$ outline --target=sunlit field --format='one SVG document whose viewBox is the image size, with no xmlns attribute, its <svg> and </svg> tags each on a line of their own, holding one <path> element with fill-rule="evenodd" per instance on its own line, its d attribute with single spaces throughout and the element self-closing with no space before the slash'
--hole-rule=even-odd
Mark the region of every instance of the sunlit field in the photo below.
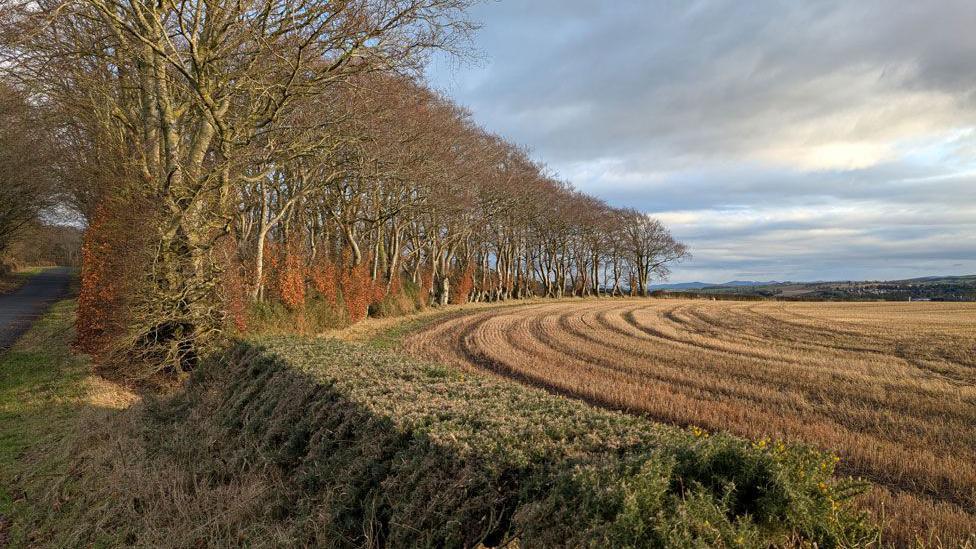
<svg viewBox="0 0 976 549">
<path fill-rule="evenodd" d="M 917 541 L 955 545 L 976 531 L 976 344 L 976 303 L 809 303 L 684 300 L 596 300 L 541 304 L 476 311 L 438 321 L 405 339 L 407 348 L 416 354 L 467 367 L 489 369 L 501 375 L 604 406 L 621 409 L 666 422 L 734 432 L 764 444 L 763 439 L 799 441 L 835 451 L 841 459 L 841 472 L 871 480 L 875 487 L 860 499 L 886 522 L 886 542 L 909 543 Z"/>
</svg>

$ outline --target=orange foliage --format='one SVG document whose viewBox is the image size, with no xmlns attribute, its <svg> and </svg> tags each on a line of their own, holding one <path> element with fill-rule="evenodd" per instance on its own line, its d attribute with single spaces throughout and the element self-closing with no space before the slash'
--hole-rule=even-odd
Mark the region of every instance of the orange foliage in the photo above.
<svg viewBox="0 0 976 549">
<path fill-rule="evenodd" d="M 222 248 L 224 265 L 223 282 L 223 290 L 224 306 L 227 313 L 237 331 L 242 333 L 247 330 L 247 279 L 245 269 L 240 262 L 232 239 L 227 238 L 223 240 Z"/>
<path fill-rule="evenodd" d="M 99 359 L 106 358 L 112 344 L 126 333 L 126 307 L 143 277 L 142 251 L 146 234 L 145 228 L 151 215 L 133 199 L 100 203 L 85 234 L 82 250 L 82 269 L 78 302 L 75 345 L 78 349 Z"/>
<path fill-rule="evenodd" d="M 386 279 L 373 280 L 371 274 L 372 259 L 368 257 L 364 258 L 359 265 L 353 266 L 350 250 L 344 250 L 339 259 L 321 257 L 310 267 L 305 266 L 303 260 L 304 255 L 298 246 L 284 246 L 271 242 L 267 242 L 264 256 L 265 270 L 273 296 L 293 311 L 304 311 L 308 289 L 313 289 L 323 300 L 336 309 L 344 312 L 347 321 L 351 324 L 366 319 L 370 306 L 381 302 L 388 294 L 395 295 L 401 291 L 401 281 L 396 277 L 387 285 Z M 300 317 L 296 320 L 300 323 L 305 319 Z"/>
<path fill-rule="evenodd" d="M 474 278 L 474 264 L 468 263 L 465 269 L 461 272 L 452 280 L 453 290 L 450 296 L 450 304 L 466 304 L 475 285 Z"/>
<path fill-rule="evenodd" d="M 310 272 L 310 276 L 313 288 L 332 306 L 337 306 L 339 298 L 339 269 L 335 263 L 325 257 L 318 261 L 314 268 Z"/>
<path fill-rule="evenodd" d="M 340 282 L 343 300 L 350 323 L 356 323 L 366 318 L 370 305 L 379 301 L 383 298 L 386 292 L 385 285 L 380 281 L 372 280 L 370 270 L 370 260 L 365 260 L 358 265 L 343 270 Z"/>
<path fill-rule="evenodd" d="M 298 310 L 303 308 L 305 304 L 305 270 L 302 260 L 302 256 L 290 246 L 277 272 L 276 283 L 279 296 L 284 304 L 292 310 Z"/>
<path fill-rule="evenodd" d="M 104 206 L 100 205 L 85 235 L 82 250 L 82 260 L 81 285 L 78 300 L 76 344 L 79 350 L 94 355 L 104 348 L 115 315 L 121 307 L 121 296 L 116 283 L 120 268 L 117 262 L 119 256 L 115 252 L 120 242 L 113 232 L 109 214 Z"/>
</svg>

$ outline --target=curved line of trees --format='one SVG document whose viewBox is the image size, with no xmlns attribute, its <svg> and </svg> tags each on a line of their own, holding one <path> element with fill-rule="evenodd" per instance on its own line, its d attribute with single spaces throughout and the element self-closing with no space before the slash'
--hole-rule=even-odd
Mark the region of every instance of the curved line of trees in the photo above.
<svg viewBox="0 0 976 549">
<path fill-rule="evenodd" d="M 466 0 L 0 0 L 5 76 L 44 111 L 55 154 L 51 165 L 68 197 L 88 221 L 79 312 L 79 341 L 87 351 L 178 372 L 193 368 L 201 353 L 235 322 L 244 329 L 252 310 L 272 301 L 300 314 L 311 300 L 325 302 L 354 322 L 391 297 L 410 291 L 418 306 L 525 298 L 647 293 L 650 279 L 667 275 L 668 265 L 688 254 L 660 222 L 634 210 L 615 209 L 555 178 L 522 149 L 476 126 L 465 111 L 427 87 L 415 76 L 432 50 L 457 50 L 472 27 L 464 18 Z"/>
</svg>

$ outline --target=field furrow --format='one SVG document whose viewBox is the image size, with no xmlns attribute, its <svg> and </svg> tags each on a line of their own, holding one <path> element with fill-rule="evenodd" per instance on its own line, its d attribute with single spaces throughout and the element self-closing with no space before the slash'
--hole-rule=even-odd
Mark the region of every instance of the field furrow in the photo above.
<svg viewBox="0 0 976 549">
<path fill-rule="evenodd" d="M 925 540 L 951 542 L 976 531 L 976 413 L 976 306 L 969 304 L 927 303 L 794 303 L 632 299 L 575 301 L 481 310 L 439 321 L 406 337 L 405 346 L 412 353 L 467 368 L 479 368 L 551 391 L 666 422 L 722 430 L 757 439 L 769 437 L 815 445 L 836 452 L 843 460 L 843 471 L 871 479 L 877 486 L 862 498 L 865 506 L 884 513 L 893 540 L 908 543 L 916 535 Z"/>
</svg>

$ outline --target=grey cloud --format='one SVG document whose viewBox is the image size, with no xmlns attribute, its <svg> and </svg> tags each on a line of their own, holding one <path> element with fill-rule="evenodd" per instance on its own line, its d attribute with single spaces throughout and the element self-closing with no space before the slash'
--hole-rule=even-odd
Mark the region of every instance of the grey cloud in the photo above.
<svg viewBox="0 0 976 549">
<path fill-rule="evenodd" d="M 770 205 L 793 206 L 830 203 L 842 203 L 846 201 L 878 199 L 894 205 L 929 206 L 944 214 L 966 205 L 976 207 L 976 174 L 946 174 L 942 171 L 901 164 L 888 164 L 872 168 L 846 172 L 825 172 L 801 173 L 795 171 L 733 167 L 669 173 L 653 180 L 619 181 L 605 175 L 574 180 L 581 189 L 602 196 L 613 204 L 634 206 L 650 212 L 692 209 L 725 208 L 741 205 L 760 207 Z"/>
<path fill-rule="evenodd" d="M 557 163 L 636 151 L 660 157 L 661 162 L 741 153 L 771 135 L 781 135 L 826 115 L 859 108 L 884 98 L 884 94 L 914 91 L 949 93 L 956 99 L 952 114 L 963 114 L 972 101 L 976 68 L 976 10 L 971 2 L 680 2 L 621 1 L 593 6 L 592 1 L 519 1 L 485 4 L 478 14 L 487 22 L 482 42 L 492 58 L 481 83 L 460 98 L 473 106 L 479 118 L 538 149 L 541 155 Z M 917 112 L 903 111 L 876 119 L 862 118 L 848 128 L 850 136 L 871 136 L 901 119 L 930 115 L 919 104 Z"/>
<path fill-rule="evenodd" d="M 431 72 L 434 82 L 471 109 L 481 124 L 535 150 L 538 157 L 580 187 L 617 205 L 634 206 L 670 219 L 675 232 L 690 243 L 696 259 L 675 268 L 674 280 L 757 277 L 768 278 L 889 278 L 922 274 L 976 272 L 976 189 L 976 31 L 976 2 L 961 0 L 906 2 L 898 0 L 762 0 L 750 3 L 727 0 L 620 0 L 608 3 L 577 0 L 505 0 L 481 4 L 474 16 L 485 24 L 477 40 L 487 62 L 452 74 L 442 65 Z M 693 223 L 681 224 L 681 212 L 696 212 Z M 799 208 L 810 215 L 790 217 Z"/>
</svg>

